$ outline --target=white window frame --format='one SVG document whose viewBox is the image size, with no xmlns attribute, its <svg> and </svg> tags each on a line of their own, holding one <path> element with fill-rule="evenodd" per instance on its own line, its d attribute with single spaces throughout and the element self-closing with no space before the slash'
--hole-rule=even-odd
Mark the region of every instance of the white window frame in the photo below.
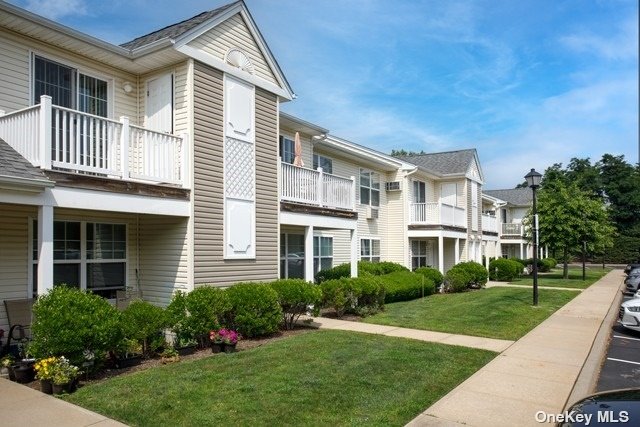
<svg viewBox="0 0 640 427">
<path fill-rule="evenodd" d="M 331 259 L 331 269 L 333 266 L 333 254 L 334 240 L 332 236 L 317 235 L 313 237 L 314 240 L 313 245 L 314 251 L 313 255 L 314 267 L 314 274 L 322 270 L 322 260 Z M 327 239 L 331 241 L 331 255 L 322 255 L 322 243 L 323 239 Z M 316 246 L 316 239 L 318 239 L 318 247 L 320 253 L 316 254 L 315 250 Z M 316 265 L 316 259 L 317 261 L 317 268 Z"/>
<path fill-rule="evenodd" d="M 324 173 L 333 174 L 333 159 L 329 157 L 319 154 L 315 154 L 314 152 L 312 160 L 312 165 L 314 170 L 317 170 L 320 165 L 322 164 L 321 159 L 330 164 L 330 171 L 323 167 L 323 169 L 322 167 Z"/>
<path fill-rule="evenodd" d="M 53 260 L 54 265 L 71 264 L 79 264 L 80 268 L 79 277 L 80 278 L 79 289 L 84 290 L 92 290 L 92 288 L 87 288 L 87 264 L 110 263 L 124 263 L 125 279 L 123 286 L 124 290 L 128 285 L 128 274 L 130 247 L 129 234 L 129 227 L 127 223 L 106 221 L 92 221 L 69 219 L 57 219 L 53 222 L 80 223 L 80 258 L 69 260 Z M 121 259 L 87 259 L 87 241 L 86 230 L 87 224 L 98 224 L 121 225 L 125 226 L 125 258 Z M 38 258 L 34 259 L 34 251 L 38 249 L 34 247 L 34 240 L 37 218 L 29 217 L 29 224 L 28 261 L 29 268 L 28 275 L 29 288 L 28 292 L 29 296 L 36 296 L 36 291 L 33 273 L 34 266 L 38 265 Z"/>
<path fill-rule="evenodd" d="M 279 151 L 278 153 L 280 157 L 282 162 L 289 164 L 293 164 L 295 157 L 295 143 L 294 139 L 284 135 L 280 135 L 279 142 Z M 289 144 L 290 142 L 291 148 L 291 157 L 290 162 L 282 156 L 285 152 L 289 154 L 289 151 L 285 151 L 285 144 Z"/>
<path fill-rule="evenodd" d="M 414 203 L 426 203 L 426 184 L 424 181 L 418 180 L 413 180 L 413 194 L 412 196 Z M 418 196 L 419 196 L 422 195 L 422 201 L 420 201 Z M 419 193 L 422 192 L 422 194 Z"/>
<path fill-rule="evenodd" d="M 280 252 L 280 247 L 278 248 L 279 254 L 279 262 L 284 261 L 284 271 L 280 271 L 280 278 L 288 279 L 289 277 L 288 260 L 300 260 L 300 257 L 289 257 L 289 249 L 288 251 L 289 243 L 289 236 L 291 235 L 302 236 L 303 242 L 304 244 L 304 234 L 300 233 L 291 232 L 291 233 L 284 232 L 280 234 L 280 242 L 284 241 L 284 254 Z M 304 257 L 302 258 L 303 268 L 303 276 L 304 274 L 304 269 L 306 258 L 309 254 L 304 253 Z"/>
<path fill-rule="evenodd" d="M 381 251 L 380 238 L 374 238 L 368 237 L 366 238 L 360 238 L 360 252 L 359 259 L 361 260 L 373 262 L 381 262 Z M 363 242 L 368 242 L 369 248 L 369 254 L 363 253 L 364 252 Z M 378 252 L 376 255 L 374 252 L 374 246 L 373 242 L 377 242 L 377 246 Z"/>
<path fill-rule="evenodd" d="M 411 254 L 411 266 L 412 270 L 419 267 L 430 267 L 429 260 L 429 247 L 431 242 L 427 240 L 421 240 L 415 239 L 411 241 L 411 248 L 410 246 Z M 418 243 L 418 254 L 414 249 L 414 243 Z M 418 260 L 418 265 L 414 267 L 414 259 Z M 421 247 L 421 244 L 424 244 L 424 248 Z M 424 261 L 423 265 L 420 261 Z"/>
<path fill-rule="evenodd" d="M 369 169 L 359 168 L 359 196 L 361 205 L 366 205 L 374 207 L 380 207 L 380 198 L 381 194 L 380 190 L 381 184 L 381 177 L 379 173 Z M 367 190 L 369 194 L 369 200 L 367 204 L 362 201 L 362 193 L 363 189 Z M 372 193 L 377 191 L 378 195 L 378 204 L 372 204 Z M 369 185 L 363 185 L 362 180 L 362 176 L 367 174 L 369 175 Z M 374 187 L 374 182 L 377 180 L 377 188 Z"/>
</svg>

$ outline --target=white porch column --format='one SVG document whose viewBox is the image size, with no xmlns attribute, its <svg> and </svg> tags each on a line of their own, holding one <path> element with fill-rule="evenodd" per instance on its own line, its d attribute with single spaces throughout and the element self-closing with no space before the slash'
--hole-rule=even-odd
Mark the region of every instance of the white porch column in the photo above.
<svg viewBox="0 0 640 427">
<path fill-rule="evenodd" d="M 38 295 L 43 295 L 49 290 L 53 288 L 53 206 L 45 206 L 38 206 L 38 246 L 37 285 L 37 291 Z"/>
<path fill-rule="evenodd" d="M 455 240 L 455 249 L 454 260 L 454 264 L 458 264 L 460 260 L 460 240 L 461 239 L 457 238 Z"/>
<path fill-rule="evenodd" d="M 305 229 L 304 241 L 305 245 L 305 258 L 304 277 L 305 281 L 314 282 L 314 274 L 313 263 L 314 257 L 313 246 L 313 242 L 314 226 L 306 226 Z"/>
<path fill-rule="evenodd" d="M 444 255 L 443 240 L 443 236 L 441 235 L 439 236 L 438 237 L 438 268 L 441 273 L 444 274 Z"/>
<path fill-rule="evenodd" d="M 356 230 L 350 230 L 350 236 L 351 252 L 350 256 L 351 270 L 351 277 L 358 277 L 358 254 L 359 248 L 357 235 Z"/>
<path fill-rule="evenodd" d="M 519 258 L 522 259 L 524 259 L 523 252 L 523 243 L 520 243 L 520 254 Z"/>
<path fill-rule="evenodd" d="M 488 248 L 489 248 L 489 244 L 487 241 L 487 246 L 486 244 L 484 254 L 485 258 L 485 267 L 488 271 L 489 270 L 489 266 L 490 252 Z M 495 257 L 497 257 L 496 247 L 496 243 L 494 241 L 493 245 L 494 251 L 493 250 L 494 256 Z"/>
<path fill-rule="evenodd" d="M 546 246 L 544 247 L 545 253 L 545 258 L 549 258 L 549 251 L 548 246 Z"/>
</svg>

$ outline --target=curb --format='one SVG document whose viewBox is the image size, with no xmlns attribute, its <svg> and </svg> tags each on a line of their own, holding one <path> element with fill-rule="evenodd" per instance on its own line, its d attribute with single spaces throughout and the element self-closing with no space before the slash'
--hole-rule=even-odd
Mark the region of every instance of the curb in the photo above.
<svg viewBox="0 0 640 427">
<path fill-rule="evenodd" d="M 619 291 L 614 298 L 607 314 L 603 320 L 599 329 L 596 335 L 590 351 L 576 380 L 573 388 L 565 403 L 565 410 L 574 403 L 596 392 L 595 391 L 600 372 L 606 356 L 610 338 L 611 329 L 617 318 L 619 307 L 623 298 L 622 284 L 619 285 Z"/>
</svg>

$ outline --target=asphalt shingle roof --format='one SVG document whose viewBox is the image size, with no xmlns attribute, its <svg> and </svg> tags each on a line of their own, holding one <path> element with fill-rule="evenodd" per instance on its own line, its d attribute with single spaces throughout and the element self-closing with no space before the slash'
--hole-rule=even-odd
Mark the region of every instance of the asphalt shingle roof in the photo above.
<svg viewBox="0 0 640 427">
<path fill-rule="evenodd" d="M 40 168 L 35 167 L 8 144 L 4 140 L 0 139 L 0 176 L 6 176 L 14 178 L 37 180 L 49 180 Z"/>
<path fill-rule="evenodd" d="M 167 38 L 174 38 L 179 36 L 208 20 L 220 14 L 231 7 L 235 6 L 240 1 L 236 1 L 213 10 L 205 12 L 183 21 L 171 25 L 120 45 L 122 47 L 133 50 L 160 40 Z"/>
<path fill-rule="evenodd" d="M 532 190 L 529 188 L 519 188 L 517 189 L 486 190 L 483 190 L 483 193 L 509 203 L 515 206 L 527 206 L 531 204 L 533 199 Z"/>
<path fill-rule="evenodd" d="M 455 174 L 463 174 L 467 172 L 471 164 L 474 160 L 475 154 L 475 148 L 455 151 L 405 156 L 396 156 L 402 160 L 408 162 L 440 175 Z"/>
</svg>

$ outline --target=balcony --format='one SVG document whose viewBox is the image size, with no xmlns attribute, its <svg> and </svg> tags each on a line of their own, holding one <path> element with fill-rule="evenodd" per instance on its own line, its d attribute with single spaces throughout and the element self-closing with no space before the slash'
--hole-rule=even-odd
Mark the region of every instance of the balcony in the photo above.
<svg viewBox="0 0 640 427">
<path fill-rule="evenodd" d="M 482 214 L 482 231 L 486 232 L 490 232 L 497 233 L 498 231 L 498 225 L 497 218 L 494 216 L 486 214 Z"/>
<path fill-rule="evenodd" d="M 35 166 L 48 170 L 59 170 L 138 182 L 171 185 L 188 188 L 189 179 L 188 164 L 188 141 L 186 136 L 177 136 L 147 129 L 130 124 L 128 118 L 123 117 L 118 121 L 51 104 L 51 97 L 41 96 L 41 104 L 0 115 L 0 137 Z"/>
<path fill-rule="evenodd" d="M 442 203 L 412 203 L 410 211 L 411 216 L 410 219 L 411 224 L 422 225 L 445 225 L 463 228 L 467 228 L 466 210 L 465 209 Z"/>
<path fill-rule="evenodd" d="M 280 200 L 283 201 L 341 210 L 355 210 L 355 177 L 345 178 L 323 172 L 321 168 L 314 170 L 296 166 L 286 163 L 280 163 Z"/>
<path fill-rule="evenodd" d="M 522 224 L 516 223 L 503 223 L 502 226 L 502 231 L 501 235 L 506 236 L 521 236 L 524 234 L 522 233 L 523 229 Z"/>
</svg>

